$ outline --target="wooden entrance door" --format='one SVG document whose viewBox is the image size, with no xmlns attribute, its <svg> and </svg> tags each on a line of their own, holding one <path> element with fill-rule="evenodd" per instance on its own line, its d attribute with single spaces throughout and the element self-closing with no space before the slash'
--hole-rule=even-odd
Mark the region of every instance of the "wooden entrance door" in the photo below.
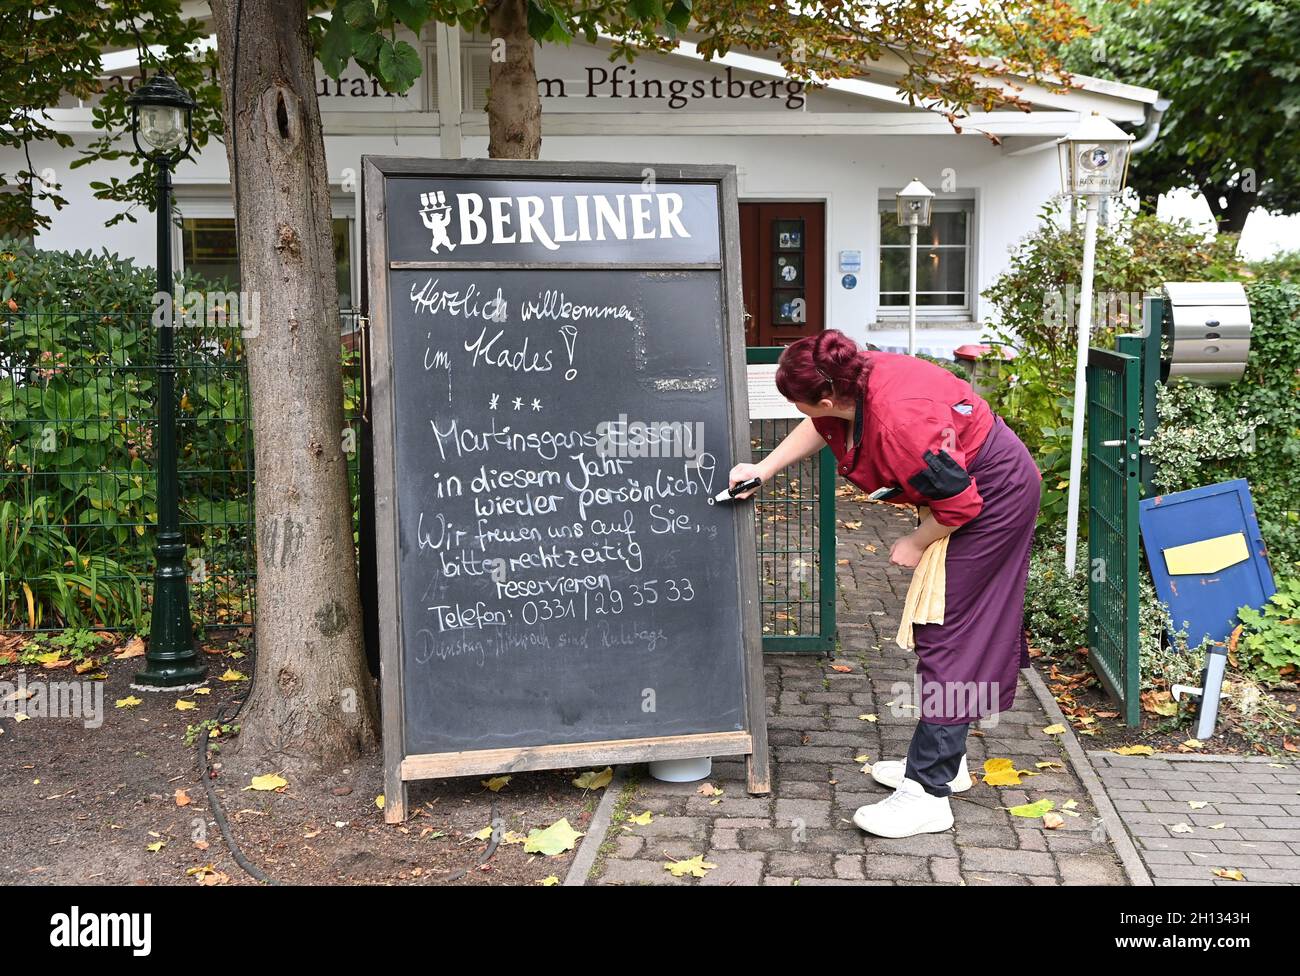
<svg viewBox="0 0 1300 976">
<path fill-rule="evenodd" d="M 746 344 L 752 346 L 781 346 L 824 329 L 825 216 L 823 203 L 798 202 L 794 203 L 743 202 L 739 203 L 743 295 L 746 314 Z"/>
</svg>

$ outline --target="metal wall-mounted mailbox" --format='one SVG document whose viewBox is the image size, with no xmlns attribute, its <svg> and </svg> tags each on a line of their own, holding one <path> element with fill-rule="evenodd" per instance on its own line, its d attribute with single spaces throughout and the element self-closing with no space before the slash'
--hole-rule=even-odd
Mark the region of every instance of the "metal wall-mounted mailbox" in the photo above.
<svg viewBox="0 0 1300 976">
<path fill-rule="evenodd" d="M 1165 308 L 1162 378 L 1184 377 L 1192 381 L 1212 385 L 1230 384 L 1242 379 L 1248 354 L 1252 327 L 1248 299 L 1240 282 L 1172 282 L 1164 284 Z"/>
</svg>

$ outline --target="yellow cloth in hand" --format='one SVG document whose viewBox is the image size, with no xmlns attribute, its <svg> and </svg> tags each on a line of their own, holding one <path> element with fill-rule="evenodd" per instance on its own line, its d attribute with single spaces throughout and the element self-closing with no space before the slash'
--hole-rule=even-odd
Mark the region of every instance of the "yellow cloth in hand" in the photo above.
<svg viewBox="0 0 1300 976">
<path fill-rule="evenodd" d="M 913 624 L 944 623 L 946 584 L 946 552 L 950 536 L 944 536 L 925 550 L 914 572 L 905 601 L 902 617 L 895 642 L 903 649 L 914 648 Z"/>
</svg>

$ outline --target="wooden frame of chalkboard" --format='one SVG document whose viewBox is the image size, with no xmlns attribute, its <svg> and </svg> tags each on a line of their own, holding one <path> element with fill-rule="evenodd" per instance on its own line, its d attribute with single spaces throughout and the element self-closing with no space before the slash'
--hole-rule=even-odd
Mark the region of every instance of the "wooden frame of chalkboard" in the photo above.
<svg viewBox="0 0 1300 976">
<path fill-rule="evenodd" d="M 750 793 L 770 793 L 760 621 L 755 582 L 759 578 L 751 507 L 740 502 L 727 516 L 734 553 L 737 659 L 730 662 L 739 686 L 730 729 L 579 741 L 544 741 L 501 748 L 457 748 L 414 751 L 408 749 L 410 674 L 404 637 L 402 559 L 407 553 L 398 530 L 411 528 L 401 521 L 397 401 L 401 397 L 394 371 L 404 368 L 395 339 L 394 276 L 434 270 L 447 280 L 462 272 L 499 273 L 492 284 L 523 272 L 630 272 L 646 276 L 713 277 L 720 302 L 722 375 L 715 385 L 727 395 L 717 413 L 730 429 L 725 439 L 732 464 L 750 460 L 736 178 L 733 166 L 423 159 L 364 156 L 362 186 L 366 368 L 369 452 L 373 457 L 373 539 L 361 542 L 373 580 L 368 589 L 379 647 L 387 822 L 400 822 L 408 816 L 408 783 L 425 779 L 706 756 L 746 756 L 747 787 Z M 445 202 L 420 196 L 418 187 L 465 185 L 472 180 L 503 194 L 502 186 L 528 183 L 602 185 L 628 191 L 657 185 L 715 194 L 717 223 L 704 237 L 716 234 L 716 254 L 700 259 L 689 251 L 694 243 L 653 241 L 645 245 L 646 257 L 608 261 L 587 254 L 577 260 L 552 260 L 529 253 L 485 260 L 453 259 L 446 235 L 448 215 L 438 231 L 422 216 L 433 237 L 432 256 L 413 259 L 394 252 L 394 211 L 409 222 L 411 212 Z M 671 238 L 673 209 L 659 200 L 659 216 Z M 644 215 L 633 204 L 633 224 L 640 235 Z M 468 240 L 462 229 L 462 255 L 480 241 Z M 447 366 L 447 401 L 451 402 L 451 366 Z M 485 222 L 499 216 L 482 209 Z M 516 215 L 522 229 L 529 215 Z M 494 200 L 480 194 L 478 205 Z"/>
</svg>

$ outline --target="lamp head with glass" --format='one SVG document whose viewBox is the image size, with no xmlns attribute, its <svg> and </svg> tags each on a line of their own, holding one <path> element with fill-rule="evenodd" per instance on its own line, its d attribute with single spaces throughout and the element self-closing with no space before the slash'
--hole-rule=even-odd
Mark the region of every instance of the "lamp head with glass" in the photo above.
<svg viewBox="0 0 1300 976">
<path fill-rule="evenodd" d="M 171 162 L 186 155 L 192 144 L 191 118 L 195 103 L 192 97 L 167 75 L 159 73 L 133 92 L 127 99 L 132 111 L 132 133 L 137 149 L 153 162 Z"/>
</svg>

